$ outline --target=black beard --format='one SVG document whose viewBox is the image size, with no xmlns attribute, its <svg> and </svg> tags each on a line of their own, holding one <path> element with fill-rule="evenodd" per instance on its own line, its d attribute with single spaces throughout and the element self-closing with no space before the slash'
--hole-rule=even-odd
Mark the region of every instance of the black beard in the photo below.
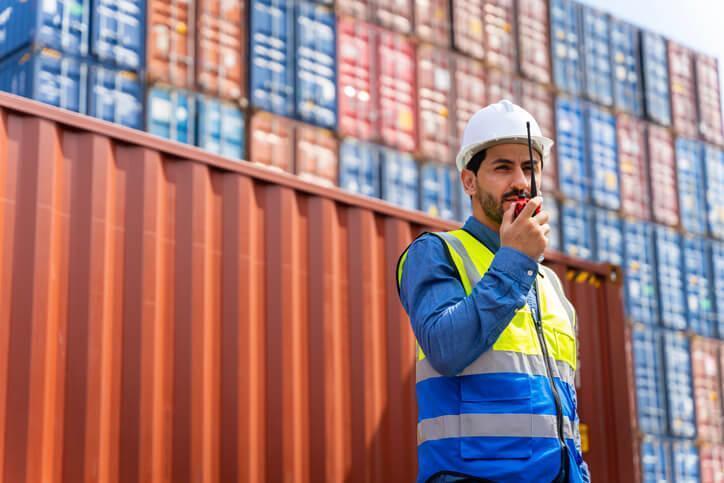
<svg viewBox="0 0 724 483">
<path fill-rule="evenodd" d="M 525 192 L 521 192 L 516 190 L 512 190 L 504 194 L 501 201 L 497 202 L 492 196 L 478 186 L 478 202 L 481 208 L 487 217 L 499 225 L 502 223 L 504 213 L 503 204 L 504 200 L 507 199 L 521 197 L 530 198 Z"/>
</svg>

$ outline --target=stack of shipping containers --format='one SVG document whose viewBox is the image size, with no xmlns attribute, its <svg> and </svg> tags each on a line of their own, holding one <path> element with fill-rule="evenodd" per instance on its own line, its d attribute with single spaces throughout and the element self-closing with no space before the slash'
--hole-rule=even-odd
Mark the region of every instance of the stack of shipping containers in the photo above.
<svg viewBox="0 0 724 483">
<path fill-rule="evenodd" d="M 179 2 L 160 0 L 0 0 L 0 89 L 205 149 L 238 161 L 244 160 L 449 220 L 463 220 L 470 214 L 469 199 L 461 188 L 453 160 L 466 121 L 479 107 L 507 97 L 530 111 L 557 145 L 542 177 L 546 209 L 554 214 L 551 248 L 577 257 L 622 266 L 632 339 L 642 471 L 645 481 L 720 481 L 723 466 L 721 362 L 724 358 L 724 213 L 724 156 L 718 64 L 713 58 L 593 8 L 568 0 L 339 0 L 332 2 L 305 0 L 195 0 Z"/>
</svg>

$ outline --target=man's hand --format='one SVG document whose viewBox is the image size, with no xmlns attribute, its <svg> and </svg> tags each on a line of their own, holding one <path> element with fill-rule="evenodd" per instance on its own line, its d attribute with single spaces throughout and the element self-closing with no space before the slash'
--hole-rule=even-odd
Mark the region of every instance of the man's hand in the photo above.
<svg viewBox="0 0 724 483">
<path fill-rule="evenodd" d="M 500 229 L 501 246 L 507 246 L 520 251 L 537 261 L 542 255 L 548 243 L 548 235 L 550 231 L 548 212 L 542 211 L 534 217 L 532 216 L 537 207 L 541 205 L 542 197 L 535 197 L 528 202 L 518 217 L 513 219 L 515 207 L 513 202 L 504 214 Z"/>
</svg>

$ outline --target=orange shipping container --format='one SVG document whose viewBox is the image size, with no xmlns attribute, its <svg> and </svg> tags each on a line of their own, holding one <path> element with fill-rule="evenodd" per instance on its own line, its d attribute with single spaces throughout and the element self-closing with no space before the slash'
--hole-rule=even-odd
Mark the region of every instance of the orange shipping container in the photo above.
<svg viewBox="0 0 724 483">
<path fill-rule="evenodd" d="M 422 230 L 453 229 L 453 224 L 395 208 L 383 202 L 316 185 L 246 163 L 236 163 L 205 151 L 0 93 L 0 353 L 0 473 L 7 482 L 152 481 L 261 482 L 298 481 L 413 481 L 416 469 L 415 342 L 408 321 L 398 300 L 393 273 L 399 254 Z M 634 443 L 629 338 L 623 314 L 619 271 L 547 252 L 545 261 L 558 272 L 579 312 L 580 358 L 579 413 L 591 443 L 584 456 L 599 481 L 637 481 Z"/>
<path fill-rule="evenodd" d="M 218 97 L 242 101 L 246 99 L 245 87 L 246 43 L 246 29 L 242 29 L 242 22 L 246 21 L 246 2 L 242 0 L 198 0 L 196 55 L 196 82 L 198 90 Z"/>
<path fill-rule="evenodd" d="M 293 120 L 265 112 L 257 112 L 251 118 L 249 125 L 249 161 L 290 173 L 294 172 L 294 165 L 293 161 L 294 151 Z"/>
<path fill-rule="evenodd" d="M 545 86 L 526 80 L 520 79 L 517 84 L 518 92 L 515 99 L 519 105 L 529 112 L 535 118 L 539 125 L 544 136 L 555 139 L 555 130 L 554 97 L 552 92 Z M 557 163 L 555 159 L 555 145 L 550 156 L 542 172 L 542 189 L 544 193 L 554 193 L 558 190 L 557 177 Z"/>
<path fill-rule="evenodd" d="M 718 357 L 719 341 L 700 337 L 694 337 L 691 344 L 692 371 L 694 390 L 695 407 L 698 439 L 714 443 L 721 443 L 724 429 L 722 418 L 722 398 Z"/>
<path fill-rule="evenodd" d="M 481 62 L 458 54 L 454 59 L 455 63 L 453 72 L 455 83 L 455 109 L 454 113 L 455 117 L 455 149 L 459 149 L 465 127 L 469 119 L 480 109 L 486 105 L 486 99 L 485 71 Z"/>
<path fill-rule="evenodd" d="M 617 143 L 620 174 L 621 210 L 623 215 L 630 216 L 643 220 L 649 220 L 651 211 L 651 199 L 649 195 L 649 173 L 646 159 L 645 138 L 645 122 L 627 114 L 618 114 L 616 121 Z"/>
<path fill-rule="evenodd" d="M 338 185 L 339 153 L 338 143 L 332 132 L 324 129 L 298 123 L 295 134 L 295 173 L 303 179 L 327 186 L 334 186 Z"/>
<path fill-rule="evenodd" d="M 701 483 L 724 483 L 724 445 L 720 444 L 705 443 L 701 444 L 699 449 L 700 457 Z"/>
<path fill-rule="evenodd" d="M 647 130 L 647 148 L 649 163 L 649 177 L 651 185 L 651 211 L 655 222 L 675 227 L 679 226 L 679 212 L 677 182 L 676 165 L 672 134 L 668 129 L 649 123 Z"/>
<path fill-rule="evenodd" d="M 516 71 L 517 64 L 514 25 L 515 21 L 514 8 L 514 0 L 486 0 L 484 10 L 485 46 L 486 50 L 485 59 L 487 64 L 503 70 L 511 74 Z M 540 47 L 545 49 L 545 45 Z"/>
<path fill-rule="evenodd" d="M 453 38 L 453 44 L 456 49 L 468 55 L 482 60 L 485 56 L 485 36 L 483 27 L 484 9 L 484 0 L 452 0 Z"/>
<path fill-rule="evenodd" d="M 696 71 L 699 117 L 699 131 L 705 140 L 719 145 L 723 144 L 722 118 L 719 73 L 717 59 L 701 54 L 697 54 L 696 59 Z"/>
<path fill-rule="evenodd" d="M 696 99 L 696 89 L 694 73 L 694 52 L 672 41 L 668 41 L 669 74 L 670 78 L 672 121 L 674 130 L 680 135 L 691 138 L 696 138 L 698 134 L 698 121 Z"/>
<path fill-rule="evenodd" d="M 414 0 L 415 16 L 415 33 L 422 41 L 445 47 L 450 47 L 450 32 L 451 24 L 449 6 L 449 0 Z"/>
<path fill-rule="evenodd" d="M 549 43 L 548 2 L 544 0 L 518 0 L 517 31 L 518 35 L 519 57 L 520 70 L 523 75 L 533 80 L 548 85 L 551 81 L 551 71 L 549 51 L 547 47 Z"/>
<path fill-rule="evenodd" d="M 418 114 L 419 124 L 419 155 L 427 160 L 450 164 L 454 162 L 454 154 L 455 144 L 453 135 L 452 108 L 452 56 L 449 51 L 428 45 L 420 45 L 417 50 Z"/>
<path fill-rule="evenodd" d="M 179 88 L 190 89 L 194 87 L 194 64 L 195 48 L 194 44 L 195 14 L 195 5 L 192 0 L 171 1 L 167 0 L 149 0 L 147 8 L 148 13 L 147 60 L 148 77 L 151 83 L 158 82 L 168 83 Z"/>
</svg>

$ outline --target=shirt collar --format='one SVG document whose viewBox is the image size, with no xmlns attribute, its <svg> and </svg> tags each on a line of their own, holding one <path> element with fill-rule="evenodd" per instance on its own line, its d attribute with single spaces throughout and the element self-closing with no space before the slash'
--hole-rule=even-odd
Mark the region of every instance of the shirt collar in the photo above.
<svg viewBox="0 0 724 483">
<path fill-rule="evenodd" d="M 466 221 L 463 227 L 463 229 L 475 237 L 479 241 L 485 245 L 494 255 L 500 247 L 500 239 L 499 234 L 477 220 L 474 216 L 470 216 Z"/>
</svg>

